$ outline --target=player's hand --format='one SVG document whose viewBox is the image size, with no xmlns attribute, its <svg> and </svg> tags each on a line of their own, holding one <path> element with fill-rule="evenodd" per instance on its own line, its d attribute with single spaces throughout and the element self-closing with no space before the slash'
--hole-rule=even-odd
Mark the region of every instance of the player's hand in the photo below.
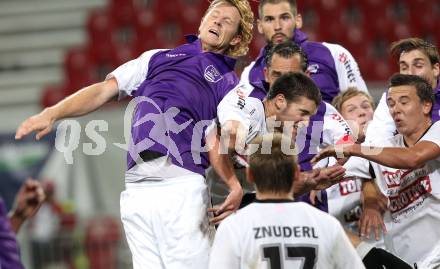
<svg viewBox="0 0 440 269">
<path fill-rule="evenodd" d="M 331 186 L 340 182 L 344 178 L 346 169 L 340 165 L 336 164 L 325 168 L 321 168 L 320 171 L 319 175 L 315 178 L 314 179 L 314 183 L 316 184 L 314 188 L 316 190 L 320 190 L 325 189 Z"/>
<path fill-rule="evenodd" d="M 24 221 L 35 214 L 45 200 L 45 194 L 40 182 L 29 178 L 24 183 L 21 187 L 16 195 L 13 208 L 9 215 L 11 224 L 14 231 L 17 232 Z"/>
<path fill-rule="evenodd" d="M 310 203 L 315 206 L 316 204 L 317 196 L 319 191 L 315 190 L 311 190 L 313 191 L 310 191 L 309 195 Z"/>
<path fill-rule="evenodd" d="M 375 237 L 376 241 L 380 239 L 380 233 L 379 229 L 380 227 L 384 235 L 387 232 L 386 227 L 383 221 L 383 213 L 387 210 L 388 204 L 388 198 L 378 191 L 377 186 L 372 182 L 367 181 L 363 183 L 363 186 L 361 194 L 361 202 L 363 206 L 363 211 L 359 222 L 360 232 L 361 237 L 365 236 L 366 238 L 370 239 L 371 231 L 372 227 L 374 229 Z"/>
<path fill-rule="evenodd" d="M 36 132 L 36 140 L 38 140 L 50 132 L 55 121 L 55 120 L 49 108 L 42 111 L 42 112 L 27 119 L 23 122 L 21 124 L 16 130 L 15 139 L 19 140 L 20 139 L 34 131 Z"/>
<path fill-rule="evenodd" d="M 326 158 L 330 157 L 334 157 L 338 159 L 338 164 L 342 165 L 348 160 L 349 154 L 349 150 L 351 146 L 352 145 L 344 144 L 339 144 L 341 145 L 329 146 L 321 150 L 319 153 L 314 156 L 310 162 L 313 164 L 315 164 L 319 161 Z"/>
<path fill-rule="evenodd" d="M 360 229 L 360 235 L 361 237 L 365 237 L 370 240 L 371 229 L 375 230 L 374 231 L 376 241 L 380 240 L 380 229 L 384 235 L 387 233 L 387 230 L 383 220 L 383 213 L 380 209 L 376 207 L 364 206 L 364 208 L 361 216 L 359 225 Z"/>
<path fill-rule="evenodd" d="M 211 208 L 208 209 L 208 212 L 212 212 L 214 213 L 214 217 L 209 220 L 213 224 L 219 224 L 221 221 L 234 212 L 239 208 L 243 195 L 243 191 L 241 185 L 237 182 L 238 184 L 234 185 L 231 189 L 229 194 L 223 203 L 219 206 L 215 206 Z"/>
</svg>

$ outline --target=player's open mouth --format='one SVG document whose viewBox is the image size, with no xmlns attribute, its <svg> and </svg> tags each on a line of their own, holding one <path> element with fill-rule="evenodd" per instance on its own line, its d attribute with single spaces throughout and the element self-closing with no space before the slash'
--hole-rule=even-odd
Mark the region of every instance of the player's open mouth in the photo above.
<svg viewBox="0 0 440 269">
<path fill-rule="evenodd" d="M 216 31 L 211 29 L 210 28 L 209 33 L 216 35 L 218 37 L 219 37 L 219 33 Z"/>
</svg>

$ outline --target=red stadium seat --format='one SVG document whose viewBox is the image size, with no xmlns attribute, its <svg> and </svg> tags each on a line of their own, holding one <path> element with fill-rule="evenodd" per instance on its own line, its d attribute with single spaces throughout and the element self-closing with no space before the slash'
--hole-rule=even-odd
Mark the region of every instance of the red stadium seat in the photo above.
<svg viewBox="0 0 440 269">
<path fill-rule="evenodd" d="M 93 61 L 110 60 L 111 58 L 111 49 L 109 45 L 112 43 L 112 35 L 113 27 L 111 19 L 106 10 L 97 10 L 91 14 L 87 23 L 88 32 L 89 40 L 89 48 L 90 56 Z"/>
<path fill-rule="evenodd" d="M 89 56 L 87 50 L 83 48 L 76 48 L 69 50 L 65 57 L 64 65 L 64 69 L 65 73 L 68 91 L 71 93 L 81 88 L 90 84 L 96 80 L 93 74 L 93 67 L 91 62 L 88 57 Z"/>
<path fill-rule="evenodd" d="M 65 97 L 66 97 L 66 91 L 64 86 L 62 85 L 51 85 L 46 87 L 43 91 L 40 101 L 41 106 L 44 108 L 49 107 L 54 105 L 60 101 Z"/>
<path fill-rule="evenodd" d="M 112 0 L 110 4 L 110 13 L 113 21 L 117 22 L 119 24 L 134 24 L 135 20 L 135 17 L 137 6 L 134 0 Z"/>
</svg>

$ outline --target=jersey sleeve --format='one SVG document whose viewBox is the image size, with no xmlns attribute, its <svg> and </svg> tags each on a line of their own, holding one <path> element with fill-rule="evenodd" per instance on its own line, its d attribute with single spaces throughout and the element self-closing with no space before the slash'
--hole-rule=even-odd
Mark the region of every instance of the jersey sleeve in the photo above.
<svg viewBox="0 0 440 269">
<path fill-rule="evenodd" d="M 334 59 L 336 70 L 338 76 L 339 86 L 340 91 L 343 92 L 350 87 L 355 87 L 360 90 L 368 93 L 368 90 L 366 84 L 361 75 L 357 62 L 349 51 L 343 47 L 339 45 L 335 44 L 324 43 L 325 46 L 329 48 Z"/>
<path fill-rule="evenodd" d="M 365 141 L 364 144 L 370 145 L 383 146 L 383 141 L 386 141 L 393 137 L 396 131 L 395 123 L 390 114 L 386 101 L 386 93 L 384 93 L 381 98 L 379 103 L 374 113 L 373 119 L 369 123 L 367 128 Z"/>
<path fill-rule="evenodd" d="M 440 147 L 440 121 L 437 121 L 437 122 L 433 124 L 427 132 L 419 141 L 427 141 L 432 142 L 438 146 Z"/>
<path fill-rule="evenodd" d="M 353 177 L 365 179 L 372 179 L 374 175 L 371 175 L 370 168 L 370 162 L 367 160 L 363 158 L 353 156 L 348 159 L 348 160 L 343 166 L 346 170 L 346 176 L 349 177 Z"/>
<path fill-rule="evenodd" d="M 213 245 L 211 249 L 210 257 L 209 262 L 209 269 L 240 268 L 240 258 L 238 248 L 239 241 L 240 239 L 232 233 L 233 229 L 231 226 L 232 222 L 228 219 L 225 219 L 220 225 L 216 233 Z M 230 216 L 229 218 L 234 217 Z"/>
<path fill-rule="evenodd" d="M 343 117 L 340 114 L 332 105 L 326 103 L 326 111 L 324 117 L 323 130 L 322 143 L 321 147 L 324 147 L 330 145 L 354 143 L 354 141 L 350 127 Z"/>
<path fill-rule="evenodd" d="M 118 84 L 119 92 L 119 100 L 127 96 L 131 96 L 137 89 L 140 85 L 146 78 L 148 73 L 150 60 L 157 53 L 164 49 L 148 50 L 142 54 L 137 58 L 127 62 L 123 64 L 107 75 L 106 80 L 113 78 L 115 78 Z"/>
<path fill-rule="evenodd" d="M 337 223 L 336 227 L 333 249 L 332 253 L 333 253 L 332 257 L 334 268 L 345 269 L 350 269 L 354 268 L 358 269 L 365 268 L 364 264 L 346 235 L 341 225 Z"/>
<path fill-rule="evenodd" d="M 263 106 L 260 100 L 249 96 L 251 89 L 240 84 L 228 93 L 222 100 L 217 108 L 218 122 L 222 128 L 229 121 L 236 121 L 240 122 L 242 130 L 246 132 L 246 143 L 249 143 L 251 139 L 255 137 L 261 130 L 262 122 L 265 119 Z"/>
</svg>

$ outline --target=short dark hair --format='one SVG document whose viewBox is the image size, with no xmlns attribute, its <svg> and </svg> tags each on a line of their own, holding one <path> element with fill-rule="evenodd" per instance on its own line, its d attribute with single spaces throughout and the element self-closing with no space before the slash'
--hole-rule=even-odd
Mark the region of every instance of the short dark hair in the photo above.
<svg viewBox="0 0 440 269">
<path fill-rule="evenodd" d="M 432 65 L 440 62 L 440 59 L 437 47 L 434 45 L 422 39 L 418 38 L 406 38 L 408 39 L 403 39 L 392 43 L 390 47 L 391 54 L 395 57 L 400 58 L 400 55 L 404 52 L 408 52 L 414 50 L 419 50 L 426 55 L 429 59 Z"/>
<path fill-rule="evenodd" d="M 287 41 L 279 44 L 277 44 L 269 48 L 268 52 L 265 59 L 265 63 L 267 67 L 270 67 L 272 62 L 273 55 L 278 55 L 282 57 L 283 58 L 288 59 L 292 57 L 297 54 L 300 56 L 300 64 L 302 71 L 306 72 L 308 64 L 308 59 L 306 55 L 302 49 L 296 44 L 291 40 Z"/>
<path fill-rule="evenodd" d="M 318 107 L 322 100 L 320 91 L 314 82 L 306 75 L 302 73 L 296 72 L 289 72 L 281 76 L 272 84 L 267 96 L 268 100 L 275 98 L 279 94 L 283 94 L 288 103 L 296 101 L 300 98 L 304 97 L 313 101 Z"/>
<path fill-rule="evenodd" d="M 287 193 L 291 191 L 297 166 L 297 160 L 295 154 L 288 155 L 282 152 L 282 141 L 291 141 L 291 139 L 279 133 L 272 133 L 254 138 L 251 143 L 254 145 L 258 145 L 258 150 L 248 156 L 249 168 L 252 174 L 257 190 L 261 192 L 283 193 Z M 272 145 L 270 154 L 262 152 L 263 144 L 271 142 Z"/>
<path fill-rule="evenodd" d="M 411 86 L 415 87 L 418 96 L 421 102 L 428 102 L 432 104 L 432 107 L 435 103 L 435 98 L 433 90 L 431 84 L 423 78 L 419 76 L 413 75 L 398 74 L 394 74 L 390 79 L 389 88 L 393 87 L 404 86 Z"/>
<path fill-rule="evenodd" d="M 296 0 L 260 0 L 258 8 L 259 16 L 260 20 L 262 17 L 262 10 L 264 5 L 267 4 L 277 4 L 283 2 L 288 2 L 292 10 L 293 15 L 296 15 L 297 13 L 297 4 Z"/>
</svg>

